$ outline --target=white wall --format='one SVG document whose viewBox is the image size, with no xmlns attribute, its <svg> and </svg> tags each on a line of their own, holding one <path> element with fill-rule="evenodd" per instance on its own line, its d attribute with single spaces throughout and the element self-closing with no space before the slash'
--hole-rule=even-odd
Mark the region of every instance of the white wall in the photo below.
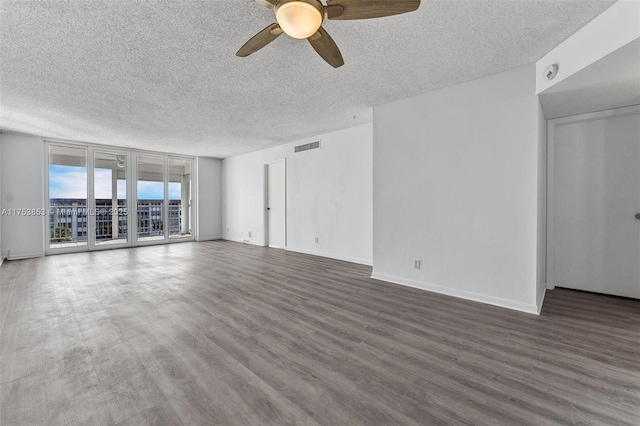
<svg viewBox="0 0 640 426">
<path fill-rule="evenodd" d="M 222 207 L 221 203 L 222 199 L 222 160 L 213 158 L 199 157 L 197 160 L 197 205 L 198 212 L 197 217 L 197 233 L 196 240 L 203 241 L 222 238 Z"/>
<path fill-rule="evenodd" d="M 2 208 L 7 210 L 18 209 L 44 209 L 44 147 L 41 137 L 28 135 L 2 134 L 0 138 L 0 148 L 2 152 L 1 182 Z M 11 259 L 40 256 L 44 255 L 45 216 L 22 216 L 6 215 L 1 217 L 2 239 L 2 252 L 5 256 L 9 250 Z"/>
<path fill-rule="evenodd" d="M 383 105 L 374 108 L 374 258 L 373 277 L 402 284 L 529 312 L 536 313 L 538 245 L 539 179 L 539 104 L 535 92 L 535 67 L 530 65 L 489 77 Z M 421 270 L 413 269 L 416 258 L 422 261 Z"/>
<path fill-rule="evenodd" d="M 264 186 L 264 163 L 286 157 L 287 180 L 287 249 L 365 264 L 372 263 L 372 125 L 369 123 L 272 148 L 225 159 L 223 163 L 223 238 L 235 241 L 247 241 L 260 245 L 265 245 Z M 321 139 L 321 148 L 294 154 L 294 146 Z"/>
</svg>

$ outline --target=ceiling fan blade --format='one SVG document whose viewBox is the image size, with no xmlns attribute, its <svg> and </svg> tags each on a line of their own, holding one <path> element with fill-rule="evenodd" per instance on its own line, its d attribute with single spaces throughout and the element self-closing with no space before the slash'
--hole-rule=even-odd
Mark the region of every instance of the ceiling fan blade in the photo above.
<svg viewBox="0 0 640 426">
<path fill-rule="evenodd" d="M 328 18 L 334 20 L 349 20 L 377 18 L 405 13 L 417 10 L 422 2 L 419 0 L 388 0 L 384 1 L 378 0 L 327 0 L 327 8 Z"/>
<path fill-rule="evenodd" d="M 239 49 L 236 55 L 240 57 L 245 57 L 250 55 L 261 49 L 279 37 L 283 32 L 278 24 L 274 23 L 265 28 L 253 37 Z"/>
<path fill-rule="evenodd" d="M 272 8 L 275 6 L 276 0 L 251 0 L 254 2 L 268 8 Z"/>
<path fill-rule="evenodd" d="M 308 40 L 316 52 L 328 63 L 335 68 L 337 68 L 344 65 L 344 60 L 338 47 L 334 41 L 322 26 L 321 26 L 318 31 L 312 36 L 308 38 Z"/>
</svg>

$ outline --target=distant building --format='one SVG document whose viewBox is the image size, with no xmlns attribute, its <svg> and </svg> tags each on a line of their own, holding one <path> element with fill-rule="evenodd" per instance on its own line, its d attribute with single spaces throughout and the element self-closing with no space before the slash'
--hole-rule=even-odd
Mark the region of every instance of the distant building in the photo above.
<svg viewBox="0 0 640 426">
<path fill-rule="evenodd" d="M 114 212 L 111 199 L 95 199 L 95 212 L 89 212 L 86 199 L 50 199 L 51 210 L 49 214 L 50 235 L 52 242 L 87 241 L 88 233 L 88 220 L 91 213 L 95 215 L 96 225 L 96 240 L 126 238 L 128 230 L 128 219 L 137 219 L 138 235 L 145 237 L 160 236 L 164 235 L 164 225 L 168 223 L 170 235 L 181 234 L 182 216 L 181 200 L 169 200 L 168 217 L 166 222 L 164 215 L 163 200 L 138 200 L 137 215 L 127 216 L 127 210 L 126 200 L 119 199 L 117 212 Z M 113 230 L 115 222 L 113 213 L 118 213 L 116 236 Z"/>
</svg>

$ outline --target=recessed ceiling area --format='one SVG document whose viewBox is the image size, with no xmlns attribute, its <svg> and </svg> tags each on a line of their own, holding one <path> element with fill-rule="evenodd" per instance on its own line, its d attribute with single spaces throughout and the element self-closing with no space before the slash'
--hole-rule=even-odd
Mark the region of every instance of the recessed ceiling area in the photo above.
<svg viewBox="0 0 640 426">
<path fill-rule="evenodd" d="M 535 62 L 615 2 L 611 0 L 560 1 L 424 1 L 417 12 L 385 18 L 359 21 L 326 21 L 323 25 L 340 47 L 346 64 L 337 70 L 325 63 L 305 40 L 295 40 L 284 36 L 247 58 L 237 58 L 234 53 L 253 35 L 275 21 L 272 11 L 253 2 L 236 0 L 110 1 L 1 1 L 0 68 L 0 129 L 50 137 L 167 152 L 224 158 L 368 122 L 372 119 L 373 106 Z"/>
<path fill-rule="evenodd" d="M 640 104 L 640 39 L 636 39 L 612 53 L 599 60 L 541 93 L 540 98 L 546 119 L 549 119 Z"/>
</svg>

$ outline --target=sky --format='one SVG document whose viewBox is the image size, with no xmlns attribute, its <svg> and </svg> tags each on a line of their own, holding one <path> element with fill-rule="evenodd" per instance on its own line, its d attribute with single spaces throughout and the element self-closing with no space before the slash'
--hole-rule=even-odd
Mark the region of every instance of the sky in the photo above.
<svg viewBox="0 0 640 426">
<path fill-rule="evenodd" d="M 49 195 L 52 199 L 56 198 L 83 199 L 87 199 L 87 169 L 84 167 L 49 165 Z M 95 199 L 110 199 L 112 195 L 111 191 L 112 182 L 111 169 L 95 169 Z M 163 199 L 163 182 L 156 182 L 140 181 L 137 183 L 138 199 Z M 181 197 L 181 184 L 176 182 L 169 183 L 169 200 L 179 200 Z M 118 199 L 126 199 L 126 184 L 124 180 L 118 180 L 117 186 Z"/>
</svg>

